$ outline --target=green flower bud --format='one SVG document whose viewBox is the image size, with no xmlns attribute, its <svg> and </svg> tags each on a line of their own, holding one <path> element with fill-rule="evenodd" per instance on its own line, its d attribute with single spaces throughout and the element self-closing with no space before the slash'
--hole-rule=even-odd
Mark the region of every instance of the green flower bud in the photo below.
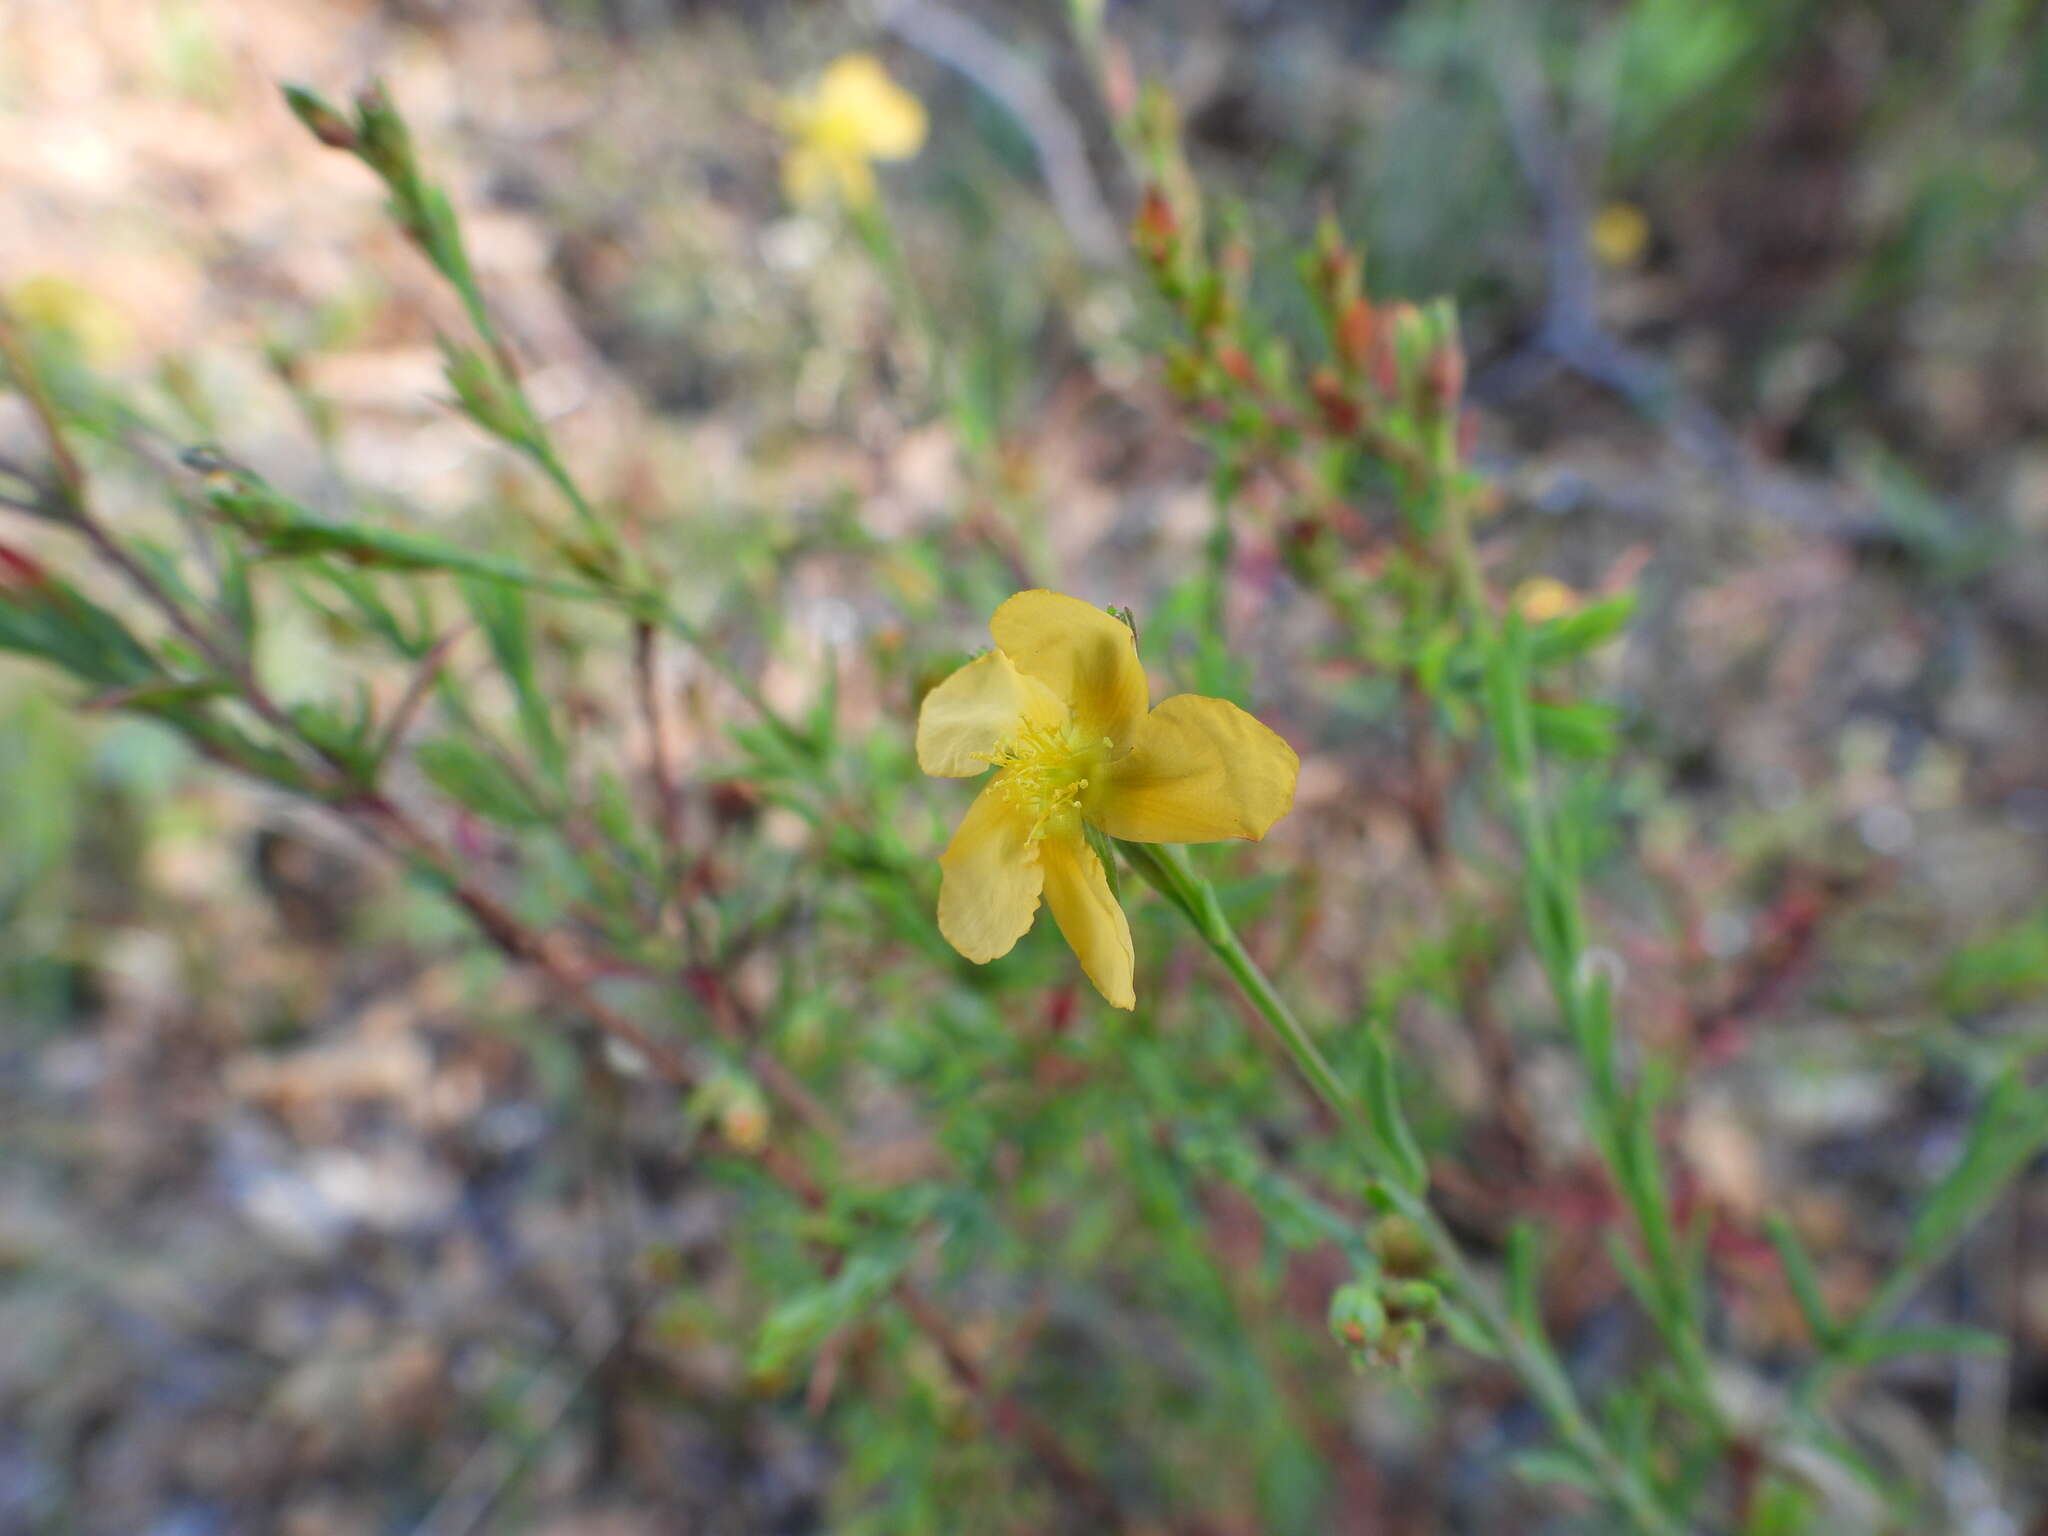
<svg viewBox="0 0 2048 1536">
<path fill-rule="evenodd" d="M 1383 1339 L 1388 1323 L 1387 1314 L 1376 1288 L 1371 1283 L 1351 1282 L 1338 1288 L 1331 1297 L 1328 1316 L 1330 1331 L 1339 1343 L 1353 1350 L 1369 1348 Z"/>
</svg>

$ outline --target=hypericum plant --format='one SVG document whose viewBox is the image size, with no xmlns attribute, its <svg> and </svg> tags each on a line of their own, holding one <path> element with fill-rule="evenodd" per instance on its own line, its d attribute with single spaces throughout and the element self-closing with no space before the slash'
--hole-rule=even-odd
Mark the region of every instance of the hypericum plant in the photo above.
<svg viewBox="0 0 2048 1536">
<path fill-rule="evenodd" d="M 1242 539 L 1269 539 L 1357 661 L 1396 685 L 1414 774 L 1408 807 L 1452 928 L 1370 977 L 1363 1017 L 1304 1020 L 1240 935 L 1254 902 L 1171 844 L 1262 837 L 1292 803 L 1295 752 L 1233 703 L 1183 694 L 1152 708 L 1133 622 L 1071 598 L 1024 590 L 994 610 L 995 651 L 952 670 L 940 623 L 1026 581 L 919 566 L 946 603 L 906 596 L 915 665 L 878 646 L 899 708 L 864 735 L 844 725 L 829 685 L 802 714 L 773 707 L 750 649 L 681 598 L 683 551 L 633 536 L 566 464 L 479 287 L 451 200 L 425 173 L 399 111 L 374 87 L 345 112 L 302 89 L 287 94 L 306 127 L 380 180 L 394 218 L 461 301 L 472 334 L 442 341 L 455 407 L 530 467 L 560 506 L 527 507 L 516 554 L 310 508 L 220 445 L 187 448 L 166 482 L 182 543 L 118 528 L 96 501 L 94 474 L 163 436 L 69 361 L 0 316 L 0 357 L 42 440 L 37 463 L 0 463 L 0 504 L 83 550 L 124 594 L 59 573 L 55 557 L 0 547 L 0 646 L 53 664 L 95 704 L 159 720 L 211 759 L 342 816 L 448 899 L 506 959 L 538 971 L 576 1022 L 584 1084 L 658 1083 L 680 1119 L 713 1127 L 748 1206 L 736 1240 L 757 1279 L 751 1367 L 764 1384 L 809 1369 L 806 1397 L 838 1416 L 852 1529 L 1202 1529 L 1209 1504 L 1255 1497 L 1271 1529 L 1316 1529 L 1316 1440 L 1298 1426 L 1344 1370 L 1505 1370 L 1555 1432 L 1518 1468 L 1639 1531 L 1858 1529 L 1913 1498 L 1840 1429 L 1829 1392 L 1851 1370 L 1908 1349 L 1981 1346 L 1982 1339 L 1894 1327 L 1896 1310 L 2045 1138 L 2048 1097 L 2009 1074 L 1950 1174 L 1927 1197 L 1894 1277 L 1855 1317 L 1834 1316 L 1789 1225 L 1772 1231 L 1817 1345 L 1809 1371 L 1776 1397 L 1731 1399 L 1701 1229 L 1683 1219 L 1666 1168 L 1663 1114 L 1682 1085 L 1633 1043 L 1590 944 L 1580 883 L 1600 830 L 1577 787 L 1613 754 L 1613 712 L 1577 697 L 1573 666 L 1627 622 L 1625 595 L 1534 618 L 1493 592 L 1472 529 L 1491 493 L 1464 457 L 1462 351 L 1451 306 L 1375 302 L 1357 256 L 1327 221 L 1298 261 L 1322 329 L 1311 364 L 1249 298 L 1253 250 L 1235 222 L 1210 233 L 1163 96 L 1145 96 L 1123 125 L 1147 181 L 1133 240 L 1161 318 L 1159 370 L 1215 458 L 1215 522 L 1195 596 L 1211 653 L 1228 651 L 1226 593 Z M 1428 1071 L 1397 1048 L 1392 1012 L 1409 992 L 1434 989 L 1474 1033 L 1504 1115 L 1520 1088 L 1487 988 L 1519 918 L 1579 1068 L 1582 1127 L 1628 1221 L 1610 1252 L 1656 1335 L 1623 1377 L 1596 1381 L 1567 1362 L 1545 1318 L 1542 1233 L 1517 1224 L 1495 1254 L 1445 1221 L 1419 1102 Z M 923 121 L 865 68 L 829 74 L 796 130 L 803 188 L 834 178 L 900 295 L 910 291 L 866 162 L 915 148 Z M 1210 1242 L 1199 1207 L 1218 1188 L 1249 1198 L 1272 1244 L 1341 1258 L 1309 1386 L 1278 1283 L 1255 1295 Z M 1232 976 L 1244 1002 L 1138 981 L 1140 960 L 1114 881 L 1121 862 Z M 293 604 L 350 635 L 351 705 L 278 692 L 260 664 L 273 613 Z M 713 675 L 717 770 L 692 781 L 677 766 L 663 656 L 680 645 Z M 1074 988 L 1024 937 L 1041 893 L 1113 1013 L 1078 1023 Z M 855 1105 L 919 1114 L 927 1142 L 906 1173 L 875 1175 Z M 949 805 L 913 768 L 955 777 L 996 769 L 942 857 L 932 858 Z M 1511 830 L 1517 869 L 1466 856 L 1452 810 Z M 1314 1096 L 1309 1107 L 1280 1091 L 1245 1008 Z M 765 1002 L 735 979 L 764 952 L 783 976 Z M 794 816 L 799 846 L 762 829 L 764 805 Z M 1468 945 L 1456 920 L 1478 913 L 1493 949 Z M 1007 1452 L 969 1450 L 967 1414 Z M 403 677 L 377 704 L 369 677 Z"/>
</svg>

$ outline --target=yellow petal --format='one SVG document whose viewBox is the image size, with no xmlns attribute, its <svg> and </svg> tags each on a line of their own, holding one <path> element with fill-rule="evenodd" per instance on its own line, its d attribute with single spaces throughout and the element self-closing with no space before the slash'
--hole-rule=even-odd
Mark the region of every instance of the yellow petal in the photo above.
<svg viewBox="0 0 2048 1536">
<path fill-rule="evenodd" d="M 1110 889 L 1100 858 L 1081 835 L 1043 837 L 1039 845 L 1046 901 L 1062 933 L 1075 952 L 1091 982 L 1112 1006 L 1123 1009 L 1134 1008 L 1134 953 L 1127 918 Z"/>
<path fill-rule="evenodd" d="M 877 184 L 868 160 L 858 154 L 835 154 L 829 157 L 833 173 L 837 179 L 841 198 L 850 206 L 858 208 L 873 204 L 878 194 Z"/>
<path fill-rule="evenodd" d="M 829 118 L 846 141 L 868 157 L 889 160 L 905 159 L 916 154 L 925 140 L 927 125 L 925 110 L 919 99 L 896 84 L 874 56 L 857 52 L 841 57 L 827 68 L 820 79 L 816 98 L 820 115 Z"/>
<path fill-rule="evenodd" d="M 937 917 L 942 934 L 965 958 L 982 964 L 1006 954 L 1030 927 L 1039 903 L 1044 877 L 1037 848 L 1029 843 L 1031 824 L 993 784 L 978 794 L 941 858 L 942 877 Z"/>
<path fill-rule="evenodd" d="M 1525 580 L 1516 587 L 1510 599 L 1511 605 L 1530 623 L 1540 623 L 1569 614 L 1581 606 L 1580 596 L 1574 589 L 1553 577 L 1538 575 Z"/>
<path fill-rule="evenodd" d="M 1066 708 L 1045 684 L 1018 671 L 1003 651 L 995 650 L 963 665 L 927 694 L 919 711 L 916 744 L 919 766 L 929 775 L 959 777 L 976 775 L 988 767 L 987 755 L 1022 726 L 1055 728 L 1066 719 Z"/>
<path fill-rule="evenodd" d="M 1145 712 L 1150 696 L 1131 630 L 1116 617 L 1077 599 L 1041 589 L 1018 593 L 1001 604 L 991 620 L 991 635 L 1020 671 L 1042 681 L 1070 707 L 1074 719 L 1084 731 L 1122 745 Z"/>
<path fill-rule="evenodd" d="M 1112 836 L 1138 842 L 1195 843 L 1231 838 L 1260 839 L 1291 807 L 1300 760 L 1291 747 L 1269 728 L 1228 701 L 1180 694 L 1164 701 L 1136 727 L 1131 752 L 1111 764 L 1109 787 L 1091 809 L 1093 820 Z"/>
</svg>

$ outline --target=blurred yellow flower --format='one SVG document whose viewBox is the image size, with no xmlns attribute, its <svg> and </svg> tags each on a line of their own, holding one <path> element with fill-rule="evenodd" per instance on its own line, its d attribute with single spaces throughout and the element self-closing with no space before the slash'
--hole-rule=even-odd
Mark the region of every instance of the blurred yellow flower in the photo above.
<svg viewBox="0 0 2048 1536">
<path fill-rule="evenodd" d="M 1115 617 L 1069 596 L 1033 589 L 1006 599 L 990 621 L 996 648 L 961 667 L 925 697 L 917 726 L 918 763 L 930 775 L 965 778 L 995 767 L 943 854 L 938 916 L 941 932 L 962 955 L 981 964 L 1007 953 L 1031 926 L 1042 896 L 1094 985 L 1114 1007 L 1135 1006 L 1131 931 L 1085 828 L 1130 841 L 1190 843 L 1263 836 L 1291 808 L 1299 762 L 1280 736 L 1230 702 L 1183 694 L 1148 709 L 1149 689 L 1130 627 Z"/>
<path fill-rule="evenodd" d="M 1582 602 L 1580 594 L 1567 584 L 1552 577 L 1539 575 L 1529 578 L 1518 585 L 1511 597 L 1512 606 L 1527 622 L 1540 623 L 1577 611 Z"/>
<path fill-rule="evenodd" d="M 114 301 L 68 277 L 52 272 L 22 278 L 6 291 L 5 299 L 31 328 L 61 334 L 76 346 L 87 366 L 108 369 L 126 360 L 136 347 L 135 330 L 124 311 Z"/>
<path fill-rule="evenodd" d="M 1641 209 L 1631 203 L 1616 201 L 1604 205 L 1593 218 L 1588 234 L 1589 243 L 1596 257 L 1604 264 L 1616 268 L 1632 266 L 1641 258 L 1649 244 L 1651 229 L 1648 219 Z"/>
<path fill-rule="evenodd" d="M 827 67 L 810 91 L 784 99 L 779 116 L 792 141 L 783 161 L 784 187 L 793 202 L 812 202 L 836 194 L 851 205 L 867 205 L 877 195 L 871 162 L 908 159 L 917 153 L 926 139 L 927 119 L 922 102 L 893 82 L 877 58 L 863 52 L 844 55 Z"/>
</svg>

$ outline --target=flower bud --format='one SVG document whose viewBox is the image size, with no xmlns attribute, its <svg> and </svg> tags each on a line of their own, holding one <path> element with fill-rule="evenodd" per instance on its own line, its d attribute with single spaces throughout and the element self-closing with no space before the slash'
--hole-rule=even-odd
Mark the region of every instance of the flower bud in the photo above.
<svg viewBox="0 0 2048 1536">
<path fill-rule="evenodd" d="M 1422 1280 L 1391 1280 L 1382 1287 L 1382 1301 L 1390 1317 L 1406 1321 L 1428 1322 L 1437 1315 L 1441 1302 L 1441 1294 L 1435 1284 Z"/>
<path fill-rule="evenodd" d="M 341 112 L 316 93 L 304 87 L 287 84 L 281 88 L 287 105 L 301 123 L 319 142 L 328 147 L 352 152 L 358 149 L 360 141 L 356 129 Z"/>
<path fill-rule="evenodd" d="M 767 1146 L 771 1125 L 770 1110 L 762 1091 L 752 1079 L 737 1072 L 720 1072 L 709 1080 L 700 1091 L 699 1104 L 715 1123 L 722 1138 L 734 1151 L 747 1156 L 757 1155 Z"/>
<path fill-rule="evenodd" d="M 1363 414 L 1358 404 L 1348 396 L 1341 379 L 1334 369 L 1325 366 L 1315 369 L 1308 386 L 1325 426 L 1336 435 L 1345 436 L 1357 430 Z"/>
<path fill-rule="evenodd" d="M 1234 344 L 1227 344 L 1216 351 L 1216 362 L 1225 374 L 1238 383 L 1247 387 L 1254 387 L 1258 382 L 1255 368 L 1250 358 L 1242 348 Z"/>
<path fill-rule="evenodd" d="M 1338 1342 L 1353 1350 L 1370 1348 L 1383 1338 L 1388 1324 L 1386 1311 L 1375 1288 L 1370 1283 L 1350 1282 L 1338 1288 L 1331 1296 L 1327 1324 Z"/>
<path fill-rule="evenodd" d="M 441 341 L 445 376 L 463 410 L 488 432 L 512 443 L 529 444 L 537 440 L 540 430 L 524 398 L 497 359 L 481 351 L 465 347 L 444 337 Z"/>
<path fill-rule="evenodd" d="M 757 1092 L 737 1097 L 723 1108 L 720 1118 L 720 1130 L 723 1137 L 736 1151 L 749 1156 L 759 1153 L 767 1144 L 770 1127 L 770 1119 L 766 1105 Z"/>
<path fill-rule="evenodd" d="M 1146 187 L 1134 222 L 1133 237 L 1142 258 L 1156 267 L 1166 267 L 1178 250 L 1179 228 L 1177 217 L 1162 188 L 1154 184 Z"/>
<path fill-rule="evenodd" d="M 1365 366 L 1373 354 L 1380 327 L 1378 314 L 1371 302 L 1364 295 L 1355 295 L 1338 313 L 1335 337 L 1336 351 L 1347 368 L 1359 369 Z"/>
<path fill-rule="evenodd" d="M 4 545 L 0 545 L 0 595 L 26 595 L 44 590 L 49 584 L 49 576 L 45 568 L 31 556 Z"/>
</svg>

